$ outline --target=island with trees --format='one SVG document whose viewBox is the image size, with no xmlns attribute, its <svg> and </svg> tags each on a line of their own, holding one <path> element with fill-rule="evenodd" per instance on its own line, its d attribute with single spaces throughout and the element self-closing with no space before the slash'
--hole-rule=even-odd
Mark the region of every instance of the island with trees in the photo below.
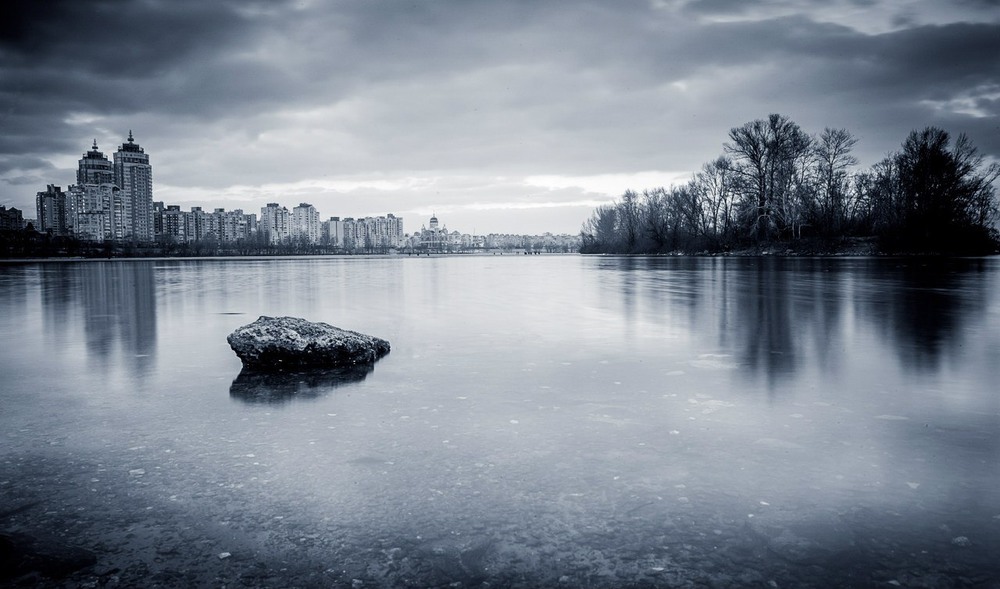
<svg viewBox="0 0 1000 589">
<path fill-rule="evenodd" d="M 898 149 L 865 171 L 855 171 L 858 161 L 852 152 L 858 140 L 847 130 L 826 128 L 820 135 L 809 135 L 785 115 L 773 114 L 731 129 L 722 155 L 704 165 L 686 184 L 635 191 L 627 190 L 615 202 L 597 207 L 581 231 L 583 253 L 650 254 L 673 253 L 891 253 L 977 255 L 997 253 L 1000 242 L 994 184 L 1000 176 L 1000 164 L 990 164 L 964 134 L 954 138 L 947 132 L 934 126 L 911 132 Z"/>
</svg>

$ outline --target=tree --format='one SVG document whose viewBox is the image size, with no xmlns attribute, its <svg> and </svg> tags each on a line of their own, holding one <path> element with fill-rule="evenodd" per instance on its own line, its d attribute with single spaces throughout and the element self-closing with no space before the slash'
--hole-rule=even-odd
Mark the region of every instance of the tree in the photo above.
<svg viewBox="0 0 1000 589">
<path fill-rule="evenodd" d="M 794 122 L 781 114 L 772 114 L 766 119 L 759 119 L 732 129 L 729 134 L 730 142 L 724 145 L 725 152 L 733 157 L 735 173 L 741 178 L 740 186 L 743 198 L 753 204 L 746 209 L 752 213 L 747 222 L 749 232 L 760 241 L 766 241 L 790 229 L 794 234 L 795 225 L 800 222 L 801 213 L 799 185 L 804 181 L 806 164 L 811 145 L 810 137 Z"/>
<path fill-rule="evenodd" d="M 911 132 L 894 158 L 898 174 L 897 218 L 901 220 L 896 232 L 897 245 L 909 249 L 916 247 L 938 251 L 956 251 L 981 247 L 984 241 L 996 241 L 996 229 L 994 225 L 997 215 L 993 184 L 1000 175 L 1000 168 L 995 164 L 984 167 L 982 156 L 965 135 L 960 135 L 952 146 L 948 132 L 935 127 L 928 127 L 920 131 Z"/>
<path fill-rule="evenodd" d="M 816 162 L 818 181 L 818 213 L 816 223 L 822 226 L 826 232 L 839 236 L 846 221 L 849 205 L 850 185 L 847 170 L 859 162 L 851 153 L 858 140 L 846 129 L 832 129 L 827 127 L 814 144 L 814 153 Z"/>
<path fill-rule="evenodd" d="M 605 204 L 597 207 L 585 224 L 581 232 L 582 252 L 612 252 L 618 250 L 617 221 L 617 207 L 613 204 Z"/>
<path fill-rule="evenodd" d="M 736 226 L 735 175 L 732 160 L 724 156 L 720 157 L 704 165 L 701 171 L 697 173 L 693 181 L 693 189 L 699 193 L 701 202 L 705 208 L 709 236 L 716 244 L 731 243 Z"/>
<path fill-rule="evenodd" d="M 885 235 L 901 226 L 900 186 L 898 169 L 895 155 L 891 154 L 873 166 L 869 171 L 858 174 L 854 183 L 854 211 L 853 219 L 855 224 L 861 232 L 870 235 Z"/>
<path fill-rule="evenodd" d="M 635 251 L 640 233 L 641 218 L 640 204 L 638 194 L 632 190 L 626 190 L 623 194 L 620 202 L 618 205 L 619 212 L 618 217 L 620 224 L 620 231 L 627 251 L 631 252 Z"/>
<path fill-rule="evenodd" d="M 666 204 L 667 194 L 663 186 L 649 190 L 644 190 L 642 194 L 644 230 L 650 240 L 655 251 L 663 251 L 671 244 L 672 238 Z"/>
<path fill-rule="evenodd" d="M 847 130 L 827 128 L 813 139 L 784 115 L 774 114 L 731 129 L 724 155 L 707 164 L 685 185 L 625 192 L 619 201 L 598 207 L 581 231 L 582 252 L 721 251 L 748 238 L 755 242 L 801 238 L 803 226 L 830 239 L 855 234 L 878 236 L 883 250 L 953 253 L 982 253 L 995 251 L 1000 242 L 996 224 L 1000 215 L 995 198 L 995 185 L 1000 177 L 1000 164 L 985 165 L 983 156 L 963 134 L 953 142 L 945 131 L 932 127 L 912 132 L 899 149 L 867 170 L 853 175 L 850 169 L 858 163 L 852 152 L 858 140 Z M 810 249 L 816 241 L 801 245 Z"/>
</svg>

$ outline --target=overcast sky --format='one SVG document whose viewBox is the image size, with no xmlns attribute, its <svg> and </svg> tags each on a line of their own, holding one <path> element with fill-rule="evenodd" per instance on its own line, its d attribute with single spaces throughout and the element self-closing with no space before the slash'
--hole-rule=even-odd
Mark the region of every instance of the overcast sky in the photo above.
<svg viewBox="0 0 1000 589">
<path fill-rule="evenodd" d="M 154 198 L 171 204 L 257 211 L 268 202 L 314 204 L 323 216 L 403 215 L 407 232 L 418 229 L 434 211 L 447 227 L 465 232 L 576 233 L 595 205 L 617 198 L 626 188 L 643 189 L 681 181 L 721 152 L 730 128 L 775 112 L 787 115 L 810 133 L 843 126 L 860 138 L 856 153 L 865 167 L 897 148 L 910 130 L 935 124 L 955 134 L 965 132 L 984 153 L 1000 158 L 1000 0 L 693 0 L 592 1 L 486 0 L 223 2 L 196 0 L 19 1 L 0 23 L 0 203 L 35 217 L 34 195 L 51 183 L 65 187 L 75 181 L 76 162 L 95 140 L 109 157 L 132 131 L 153 164 Z"/>
</svg>

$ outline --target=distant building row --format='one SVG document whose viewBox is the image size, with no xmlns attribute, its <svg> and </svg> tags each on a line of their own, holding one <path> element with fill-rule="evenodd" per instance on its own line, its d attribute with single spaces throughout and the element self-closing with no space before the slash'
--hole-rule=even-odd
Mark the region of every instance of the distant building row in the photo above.
<svg viewBox="0 0 1000 589">
<path fill-rule="evenodd" d="M 320 221 L 319 211 L 312 205 L 304 202 L 290 210 L 276 203 L 269 203 L 261 209 L 260 217 L 252 213 L 247 214 L 240 209 L 228 211 L 219 207 L 210 213 L 194 206 L 190 211 L 182 211 L 178 205 L 164 206 L 157 201 L 154 205 L 154 218 L 157 222 L 156 233 L 162 241 L 181 243 L 216 241 L 223 243 L 235 243 L 250 241 L 262 244 L 281 245 L 293 244 L 330 246 L 339 248 L 356 249 L 367 247 L 399 247 L 403 239 L 403 220 L 390 214 L 383 217 L 349 218 L 332 217 L 327 221 Z"/>
<path fill-rule="evenodd" d="M 77 182 L 64 192 L 59 186 L 50 185 L 36 196 L 37 230 L 58 235 L 68 235 L 90 241 L 118 241 L 186 243 L 208 241 L 231 243 L 252 240 L 258 243 L 324 245 L 354 249 L 366 247 L 399 247 L 404 240 L 402 219 L 390 214 L 384 217 L 346 218 L 334 217 L 321 223 L 319 213 L 311 204 L 303 203 L 289 211 L 286 207 L 271 202 L 261 209 L 259 220 L 256 214 L 218 208 L 211 212 L 195 206 L 188 211 L 152 200 L 152 172 L 148 156 L 134 140 L 131 130 L 127 141 L 115 152 L 113 164 L 98 148 L 95 140 L 91 149 L 78 161 Z M 21 227 L 20 211 L 5 209 L 0 221 L 12 229 Z"/>
<path fill-rule="evenodd" d="M 448 230 L 445 226 L 441 225 L 435 213 L 429 220 L 429 224 L 421 227 L 420 231 L 416 231 L 411 235 L 406 236 L 404 247 L 411 250 L 420 250 L 432 252 L 449 252 L 484 249 L 493 250 L 530 250 L 560 252 L 574 252 L 579 250 L 581 238 L 577 235 L 555 235 L 548 233 L 541 235 L 497 234 L 477 235 Z"/>
<path fill-rule="evenodd" d="M 579 236 L 547 234 L 540 236 L 502 234 L 476 235 L 463 234 L 440 225 L 436 215 L 430 218 L 429 225 L 409 235 L 404 233 L 402 218 L 389 214 L 378 217 L 332 217 L 323 222 L 314 206 L 303 202 L 291 210 L 274 202 L 260 208 L 260 214 L 217 208 L 210 212 L 196 206 L 189 211 L 153 200 L 152 171 L 148 156 L 130 132 L 110 161 L 98 148 L 96 140 L 79 161 L 75 184 L 63 191 L 59 186 L 50 185 L 36 196 L 37 230 L 55 235 L 71 236 L 88 241 L 239 244 L 270 245 L 318 245 L 348 250 L 373 252 L 403 249 L 441 252 L 474 249 L 549 249 L 553 251 L 575 251 L 579 245 Z M 24 222 L 20 210 L 0 208 L 0 229 L 22 229 Z"/>
</svg>

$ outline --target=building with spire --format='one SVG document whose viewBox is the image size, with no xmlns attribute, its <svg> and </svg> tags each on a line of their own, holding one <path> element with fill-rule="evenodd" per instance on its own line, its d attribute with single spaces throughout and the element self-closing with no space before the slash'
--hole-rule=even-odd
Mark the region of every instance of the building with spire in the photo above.
<svg viewBox="0 0 1000 589">
<path fill-rule="evenodd" d="M 114 155 L 114 183 L 120 188 L 122 197 L 126 204 L 126 237 L 141 241 L 150 241 L 154 240 L 153 214 L 152 174 L 148 156 L 136 142 L 130 129 L 127 142 L 123 143 Z"/>
<path fill-rule="evenodd" d="M 78 163 L 77 184 L 69 187 L 68 195 L 75 213 L 74 234 L 82 239 L 95 240 L 117 240 L 124 239 L 128 231 L 127 224 L 130 216 L 114 178 L 114 167 L 105 155 L 99 150 L 95 139 L 91 150 L 85 153 Z"/>
<path fill-rule="evenodd" d="M 113 184 L 115 180 L 114 177 L 114 170 L 112 164 L 104 154 L 99 150 L 95 138 L 91 150 L 83 154 L 83 158 L 78 161 L 77 182 L 78 185 L 90 184 Z"/>
</svg>

